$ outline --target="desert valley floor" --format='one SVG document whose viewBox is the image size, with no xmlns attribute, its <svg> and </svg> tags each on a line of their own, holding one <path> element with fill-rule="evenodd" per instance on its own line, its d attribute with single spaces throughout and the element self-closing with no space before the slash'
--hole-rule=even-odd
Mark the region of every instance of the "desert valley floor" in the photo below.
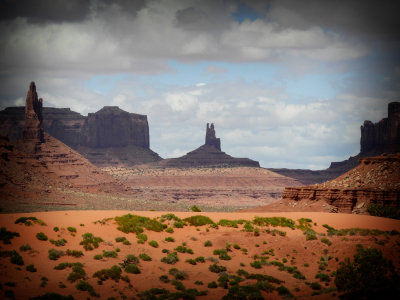
<svg viewBox="0 0 400 300">
<path fill-rule="evenodd" d="M 399 269 L 400 234 L 400 221 L 363 215 L 337 214 L 314 212 L 269 213 L 189 212 L 132 211 L 100 210 L 88 211 L 62 211 L 4 214 L 0 218 L 1 235 L 0 276 L 2 297 L 25 299 L 52 293 L 66 296 L 70 295 L 75 299 L 176 299 L 180 297 L 204 299 L 242 299 L 243 293 L 252 299 L 286 299 L 294 297 L 298 299 L 335 299 L 339 296 L 334 283 L 334 273 L 347 256 L 352 258 L 359 246 L 377 248 L 383 252 L 383 256 L 392 260 L 395 268 Z"/>
</svg>

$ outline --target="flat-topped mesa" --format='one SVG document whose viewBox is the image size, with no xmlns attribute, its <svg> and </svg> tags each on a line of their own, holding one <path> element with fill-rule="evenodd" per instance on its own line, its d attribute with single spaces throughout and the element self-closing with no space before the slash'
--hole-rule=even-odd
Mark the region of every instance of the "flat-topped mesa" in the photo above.
<svg viewBox="0 0 400 300">
<path fill-rule="evenodd" d="M 212 124 L 211 122 L 211 126 L 209 126 L 209 123 L 207 123 L 205 141 L 205 145 L 213 146 L 220 151 L 221 151 L 221 146 L 220 139 L 216 137 L 214 126 L 213 122 Z"/>
<path fill-rule="evenodd" d="M 27 95 L 26 99 L 25 108 L 25 117 L 24 128 L 22 133 L 22 137 L 24 142 L 31 142 L 44 143 L 44 132 L 42 124 L 43 120 L 42 112 L 42 108 L 43 100 L 40 98 L 39 100 L 36 90 L 35 82 L 31 82 Z"/>
</svg>

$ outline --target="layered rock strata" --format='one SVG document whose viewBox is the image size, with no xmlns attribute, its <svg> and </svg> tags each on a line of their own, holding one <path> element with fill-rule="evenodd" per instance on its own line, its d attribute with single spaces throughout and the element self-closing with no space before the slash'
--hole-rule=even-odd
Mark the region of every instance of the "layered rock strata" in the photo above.
<svg viewBox="0 0 400 300">
<path fill-rule="evenodd" d="M 150 148 L 149 131 L 147 116 L 126 112 L 115 106 L 107 106 L 95 113 L 89 113 L 87 117 L 83 116 L 78 113 L 72 111 L 68 108 L 57 108 L 43 107 L 43 126 L 44 130 L 53 136 L 79 152 L 92 162 L 98 166 L 130 166 L 136 164 L 146 163 L 161 160 L 157 153 L 153 152 Z M 22 137 L 22 133 L 24 125 L 24 107 L 10 107 L 0 112 L 0 134 L 4 135 L 9 137 L 11 141 L 15 141 Z"/>
<path fill-rule="evenodd" d="M 181 157 L 177 158 L 167 159 L 159 163 L 162 167 L 186 168 L 195 167 L 233 167 L 242 166 L 259 167 L 259 162 L 246 158 L 236 158 L 229 155 L 222 151 L 221 150 L 221 143 L 219 138 L 216 138 L 214 124 L 208 125 L 207 123 L 205 140 L 205 144 Z"/>
<path fill-rule="evenodd" d="M 293 187 L 285 188 L 282 197 L 282 201 L 293 204 L 303 201 L 324 201 L 329 205 L 333 206 L 332 212 L 357 213 L 365 212 L 367 205 L 371 203 L 380 204 L 400 208 L 400 153 L 374 157 L 364 158 L 360 159 L 360 165 L 334 180 L 329 181 L 322 184 L 298 187 Z"/>
</svg>

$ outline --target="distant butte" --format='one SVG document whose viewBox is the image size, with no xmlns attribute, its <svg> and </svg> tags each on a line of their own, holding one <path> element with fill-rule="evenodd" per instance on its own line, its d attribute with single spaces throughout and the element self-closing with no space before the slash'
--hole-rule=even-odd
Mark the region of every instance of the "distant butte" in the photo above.
<svg viewBox="0 0 400 300">
<path fill-rule="evenodd" d="M 259 162 L 246 158 L 235 158 L 221 151 L 221 143 L 220 139 L 216 137 L 215 128 L 212 122 L 211 126 L 207 123 L 206 129 L 205 144 L 181 157 L 177 158 L 167 159 L 158 163 L 158 165 L 165 167 L 181 168 L 200 167 L 237 167 L 241 166 L 254 167 L 259 167 Z"/>
</svg>

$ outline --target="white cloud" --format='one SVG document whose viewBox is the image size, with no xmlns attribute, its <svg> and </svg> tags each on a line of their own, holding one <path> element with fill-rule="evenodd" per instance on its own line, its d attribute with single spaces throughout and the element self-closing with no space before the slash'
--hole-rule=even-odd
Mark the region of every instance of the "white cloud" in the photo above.
<svg viewBox="0 0 400 300">
<path fill-rule="evenodd" d="M 182 93 L 168 93 L 165 95 L 165 99 L 166 103 L 170 106 L 173 111 L 178 112 L 185 112 L 191 110 L 193 110 L 196 105 L 198 101 L 196 96 L 186 93 L 180 92 Z"/>
</svg>

